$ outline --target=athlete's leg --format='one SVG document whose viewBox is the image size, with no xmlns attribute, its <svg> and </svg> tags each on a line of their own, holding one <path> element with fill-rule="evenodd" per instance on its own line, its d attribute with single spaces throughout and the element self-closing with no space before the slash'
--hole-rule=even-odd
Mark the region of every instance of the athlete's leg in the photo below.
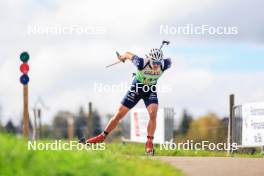
<svg viewBox="0 0 264 176">
<path fill-rule="evenodd" d="M 148 136 L 149 136 L 153 137 L 156 129 L 156 121 L 158 108 L 158 104 L 153 103 L 151 104 L 147 107 L 147 108 L 149 115 L 149 119 L 147 128 L 147 132 Z"/>
<path fill-rule="evenodd" d="M 134 91 L 135 90 L 129 90 L 123 99 L 121 103 L 121 105 L 118 110 L 115 114 L 110 120 L 104 131 L 99 135 L 95 137 L 87 139 L 87 143 L 98 143 L 103 142 L 108 134 L 109 133 L 117 126 L 119 121 L 125 116 L 128 111 L 134 107 L 141 98 L 140 94 L 139 93 Z"/>
<path fill-rule="evenodd" d="M 139 93 L 137 91 L 136 93 L 135 87 L 132 87 L 131 90 L 129 90 L 123 99 L 121 103 L 121 105 L 115 115 L 112 117 L 104 131 L 107 133 L 109 133 L 117 126 L 119 121 L 127 114 L 127 112 L 135 106 L 141 98 Z M 133 85 L 137 84 L 136 83 L 135 79 L 132 84 Z"/>
<path fill-rule="evenodd" d="M 147 132 L 148 136 L 147 137 L 147 141 L 145 145 L 145 150 L 147 155 L 154 155 L 154 151 L 153 144 L 154 135 L 156 128 L 156 121 L 158 108 L 158 104 L 154 103 L 153 103 L 148 106 L 147 105 L 147 109 L 149 114 L 149 120 L 147 128 Z"/>
<path fill-rule="evenodd" d="M 145 146 L 145 150 L 147 155 L 154 155 L 154 151 L 153 144 L 154 135 L 156 128 L 156 122 L 158 107 L 158 99 L 157 94 L 156 92 L 152 92 L 143 97 L 143 99 L 148 111 L 149 115 L 149 119 L 147 129 L 147 141 Z"/>
<path fill-rule="evenodd" d="M 127 113 L 130 109 L 123 105 L 120 105 L 119 109 L 118 110 L 115 114 L 110 120 L 107 125 L 104 131 L 108 133 L 109 133 L 117 126 L 119 122 Z"/>
<path fill-rule="evenodd" d="M 147 135 L 153 137 L 156 129 L 156 122 L 158 107 L 158 99 L 157 92 L 154 92 L 154 91 L 147 94 L 143 97 L 144 102 L 149 114 L 149 119 L 147 129 Z"/>
<path fill-rule="evenodd" d="M 115 115 L 112 117 L 104 131 L 108 133 L 109 133 L 116 127 L 118 123 L 127 113 L 127 112 L 135 106 L 141 98 L 140 93 L 138 92 L 136 92 L 136 87 L 137 81 L 135 80 L 133 80 L 131 89 L 127 92 L 121 103 L 121 105 Z"/>
<path fill-rule="evenodd" d="M 97 136 L 90 138 L 87 140 L 87 143 L 100 143 L 104 141 L 108 133 L 110 133 L 118 124 L 118 123 L 125 115 L 129 110 L 130 109 L 123 105 L 121 105 L 118 110 L 115 114 L 110 120 L 107 126 L 103 132 Z"/>
</svg>

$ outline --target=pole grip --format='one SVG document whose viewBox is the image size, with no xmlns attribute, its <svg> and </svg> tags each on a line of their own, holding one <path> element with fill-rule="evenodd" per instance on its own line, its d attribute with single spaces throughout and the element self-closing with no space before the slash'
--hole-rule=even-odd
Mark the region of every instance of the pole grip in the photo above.
<svg viewBox="0 0 264 176">
<path fill-rule="evenodd" d="M 118 51 L 116 51 L 117 58 L 124 63 L 126 61 L 124 61 L 120 59 L 120 55 Z"/>
</svg>

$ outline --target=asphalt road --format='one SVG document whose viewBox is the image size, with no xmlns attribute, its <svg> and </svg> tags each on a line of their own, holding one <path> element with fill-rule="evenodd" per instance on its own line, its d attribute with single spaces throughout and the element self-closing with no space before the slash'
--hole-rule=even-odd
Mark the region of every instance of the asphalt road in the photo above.
<svg viewBox="0 0 264 176">
<path fill-rule="evenodd" d="M 188 176 L 264 176 L 264 158 L 239 158 L 219 157 L 154 157 L 169 163 L 173 166 L 174 166 L 180 169 Z"/>
</svg>

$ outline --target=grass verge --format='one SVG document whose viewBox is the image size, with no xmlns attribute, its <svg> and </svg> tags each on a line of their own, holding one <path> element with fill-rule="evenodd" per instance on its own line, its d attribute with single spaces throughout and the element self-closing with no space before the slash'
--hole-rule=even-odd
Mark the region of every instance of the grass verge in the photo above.
<svg viewBox="0 0 264 176">
<path fill-rule="evenodd" d="M 155 155 L 160 156 L 185 156 L 214 157 L 228 157 L 227 152 L 223 151 L 219 151 L 199 150 L 160 150 L 160 145 L 156 145 L 155 148 Z M 134 143 L 123 143 L 125 144 L 118 143 L 114 143 L 112 144 L 108 144 L 107 147 L 109 149 L 113 152 L 118 153 L 122 153 L 128 155 L 135 155 L 142 156 L 144 153 L 144 144 Z M 264 154 L 258 153 L 253 154 L 239 153 L 235 153 L 229 156 L 232 157 L 243 157 L 258 158 L 262 158 Z"/>
<path fill-rule="evenodd" d="M 182 172 L 174 168 L 167 164 L 144 157 L 142 157 L 142 148 L 133 144 L 124 146 L 119 144 L 107 145 L 105 151 L 31 151 L 33 150 L 28 151 L 27 146 L 27 142 L 22 139 L 19 139 L 13 136 L 0 134 L 0 175 L 7 176 L 14 176 L 12 175 L 21 176 L 31 176 L 35 175 L 42 176 L 74 176 L 78 175 L 105 176 L 115 176 L 119 175 L 126 176 L 136 176 L 140 175 L 145 176 L 181 176 Z M 137 150 L 136 154 L 130 153 Z M 140 156 L 139 150 L 141 150 L 141 154 Z"/>
</svg>

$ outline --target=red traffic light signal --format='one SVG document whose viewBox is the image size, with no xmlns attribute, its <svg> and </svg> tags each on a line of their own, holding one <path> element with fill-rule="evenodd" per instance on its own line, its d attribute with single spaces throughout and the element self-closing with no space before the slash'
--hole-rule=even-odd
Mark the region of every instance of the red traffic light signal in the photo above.
<svg viewBox="0 0 264 176">
<path fill-rule="evenodd" d="M 27 74 L 29 70 L 29 65 L 26 63 L 24 63 L 20 65 L 20 70 L 23 74 Z"/>
</svg>

